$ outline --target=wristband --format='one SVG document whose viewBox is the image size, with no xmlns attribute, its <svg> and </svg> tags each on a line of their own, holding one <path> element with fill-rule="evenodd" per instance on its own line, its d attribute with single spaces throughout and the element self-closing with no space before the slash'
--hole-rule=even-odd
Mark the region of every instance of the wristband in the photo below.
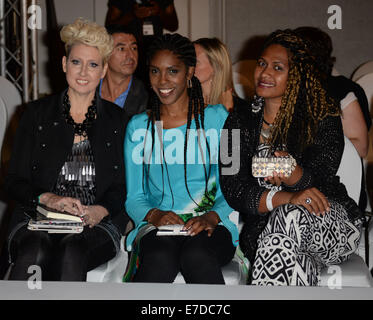
<svg viewBox="0 0 373 320">
<path fill-rule="evenodd" d="M 273 196 L 279 191 L 275 189 L 271 189 L 267 195 L 266 200 L 266 204 L 268 211 L 272 211 L 273 209 L 273 204 L 272 202 Z"/>
</svg>

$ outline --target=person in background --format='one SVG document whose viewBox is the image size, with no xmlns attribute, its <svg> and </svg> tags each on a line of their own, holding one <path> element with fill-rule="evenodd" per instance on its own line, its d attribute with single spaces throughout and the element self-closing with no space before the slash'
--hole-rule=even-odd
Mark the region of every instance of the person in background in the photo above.
<svg viewBox="0 0 373 320">
<path fill-rule="evenodd" d="M 89 21 L 77 19 L 74 23 L 64 26 L 59 34 L 65 44 L 66 54 L 62 60 L 62 68 L 65 73 L 68 86 L 62 93 L 31 102 L 27 106 L 18 128 L 4 188 L 18 204 L 12 216 L 8 241 L 11 270 L 9 280 L 27 280 L 30 276 L 28 269 L 30 265 L 40 266 L 42 273 L 42 280 L 85 281 L 87 272 L 113 258 L 120 249 L 120 241 L 129 219 L 124 209 L 125 193 L 123 151 L 123 140 L 127 120 L 118 106 L 108 101 L 101 99 L 96 90 L 107 69 L 107 63 L 113 48 L 113 40 L 104 27 Z M 34 211 L 38 203 L 59 211 L 81 216 L 85 226 L 80 234 L 58 234 L 28 230 L 27 226 L 30 219 L 24 212 Z"/>
<path fill-rule="evenodd" d="M 368 132 L 371 126 L 372 122 L 369 110 L 368 100 L 364 91 L 359 84 L 343 76 L 333 76 L 332 72 L 335 59 L 332 55 L 333 48 L 330 36 L 325 32 L 315 27 L 305 26 L 294 29 L 297 34 L 307 41 L 311 52 L 319 62 L 320 68 L 329 94 L 340 104 L 342 112 L 341 116 L 344 135 L 351 141 L 361 158 L 366 157 L 369 149 L 369 137 Z M 361 191 L 359 201 L 359 207 L 364 212 L 367 206 L 368 200 L 368 196 L 366 188 L 366 182 L 364 170 L 364 165 L 362 165 L 363 172 L 361 184 Z"/>
<path fill-rule="evenodd" d="M 157 36 L 162 35 L 164 29 L 173 32 L 178 29 L 178 20 L 173 0 L 109 0 L 108 7 L 109 7 L 106 18 L 105 27 L 114 24 L 128 26 L 132 27 L 135 32 L 143 37 L 152 36 Z"/>
<path fill-rule="evenodd" d="M 164 29 L 173 32 L 178 29 L 178 20 L 173 0 L 109 0 L 108 5 L 109 8 L 106 17 L 105 26 L 108 26 L 112 24 L 127 26 L 137 34 L 140 47 L 144 49 L 143 52 L 145 53 L 153 38 L 163 34 Z M 145 83 L 146 87 L 150 84 L 145 62 L 146 58 L 145 54 L 141 53 L 139 66 L 137 74 L 140 79 Z"/>
<path fill-rule="evenodd" d="M 295 29 L 295 32 L 301 37 L 309 42 L 310 50 L 320 62 L 320 69 L 326 77 L 328 93 L 340 104 L 342 111 L 341 117 L 342 121 L 344 135 L 351 141 L 362 158 L 367 157 L 369 142 L 368 132 L 372 123 L 369 111 L 368 101 L 364 91 L 357 83 L 343 76 L 333 76 L 332 73 L 335 58 L 331 56 L 333 48 L 331 38 L 327 33 L 315 27 L 306 26 Z"/>
<path fill-rule="evenodd" d="M 194 42 L 197 58 L 197 62 L 195 71 L 195 75 L 201 83 L 205 103 L 213 105 L 218 104 L 223 104 L 228 111 L 232 111 L 238 105 L 242 105 L 248 107 L 248 103 L 244 100 L 238 97 L 234 89 L 232 77 L 232 62 L 227 48 L 218 38 L 200 38 Z"/>
<path fill-rule="evenodd" d="M 108 61 L 108 69 L 105 77 L 100 82 L 99 92 L 102 98 L 115 103 L 123 109 L 129 117 L 142 112 L 146 109 L 148 97 L 148 93 L 142 81 L 135 76 L 135 72 L 138 65 L 139 54 L 138 53 L 138 42 L 136 36 L 129 28 L 121 26 L 112 25 L 107 27 L 107 31 L 112 36 L 114 43 L 114 49 Z"/>
<path fill-rule="evenodd" d="M 134 282 L 151 282 L 172 283 L 180 271 L 187 283 L 224 284 L 224 280 L 221 267 L 230 262 L 233 257 L 238 240 L 238 229 L 230 220 L 229 215 L 233 210 L 227 204 L 220 190 L 217 160 L 220 132 L 228 113 L 222 105 L 212 105 L 205 107 L 200 82 L 193 74 L 196 63 L 196 56 L 194 46 L 190 40 L 178 34 L 166 34 L 155 39 L 148 49 L 149 76 L 153 92 L 151 98 L 151 111 L 133 116 L 127 128 L 125 139 L 125 161 L 127 192 L 126 209 L 135 224 L 135 229 L 127 236 L 127 248 L 131 251 L 139 248 L 139 266 L 133 278 Z M 188 235 L 157 236 L 157 229 L 152 230 L 139 238 L 143 229 L 150 225 L 157 227 L 170 224 L 181 224 Z M 216 139 L 208 138 L 206 132 L 216 132 Z M 157 160 L 160 154 L 164 160 Z"/>
<path fill-rule="evenodd" d="M 344 143 L 339 104 L 329 97 L 321 79 L 318 63 L 304 40 L 290 29 L 274 31 L 267 39 L 255 70 L 255 77 L 256 96 L 250 109 L 233 111 L 227 118 L 224 128 L 229 130 L 228 143 L 233 149 L 229 150 L 228 155 L 235 149 L 240 151 L 240 166 L 238 172 L 231 175 L 220 175 L 222 191 L 229 205 L 240 213 L 244 223 L 240 236 L 240 247 L 252 264 L 251 285 L 280 285 L 313 286 L 318 285 L 322 268 L 344 262 L 357 248 L 360 239 L 363 214 L 353 199 L 348 196 L 346 189 L 336 174 L 340 164 L 344 148 Z M 293 170 L 289 176 L 276 172 L 266 177 L 254 177 L 252 173 L 253 156 L 265 157 L 286 157 Z M 232 132 L 235 128 L 240 130 L 240 144 L 232 144 Z M 227 166 L 221 162 L 221 169 Z"/>
</svg>

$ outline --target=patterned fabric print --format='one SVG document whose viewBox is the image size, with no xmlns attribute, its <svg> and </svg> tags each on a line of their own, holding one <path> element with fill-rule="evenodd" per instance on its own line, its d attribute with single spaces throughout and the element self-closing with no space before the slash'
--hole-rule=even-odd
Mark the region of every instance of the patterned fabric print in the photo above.
<svg viewBox="0 0 373 320">
<path fill-rule="evenodd" d="M 288 204 L 275 208 L 271 213 L 268 223 L 258 239 L 258 247 L 253 268 L 253 285 L 278 285 L 315 286 L 319 283 L 321 269 L 329 265 L 338 264 L 346 260 L 358 247 L 361 229 L 361 221 L 350 222 L 346 212 L 343 207 L 335 202 L 331 202 L 331 211 L 323 216 L 317 216 L 308 212 L 304 207 Z"/>
</svg>

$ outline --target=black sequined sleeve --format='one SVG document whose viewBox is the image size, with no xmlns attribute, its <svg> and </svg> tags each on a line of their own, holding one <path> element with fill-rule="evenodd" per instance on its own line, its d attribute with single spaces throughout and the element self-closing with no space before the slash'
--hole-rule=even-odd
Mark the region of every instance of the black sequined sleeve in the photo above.
<svg viewBox="0 0 373 320">
<path fill-rule="evenodd" d="M 243 118 L 237 113 L 233 112 L 228 117 L 225 123 L 224 128 L 228 134 L 228 147 L 221 145 L 221 152 L 227 152 L 227 157 L 236 157 L 232 162 L 237 161 L 239 164 L 239 168 L 230 174 L 226 174 L 224 169 L 231 167 L 231 163 L 223 163 L 221 155 L 220 160 L 220 181 L 222 191 L 229 205 L 236 210 L 240 212 L 251 212 L 254 214 L 260 214 L 257 209 L 258 209 L 261 196 L 266 189 L 259 186 L 256 179 L 251 174 L 251 158 L 256 147 L 253 142 L 255 134 L 253 130 L 251 130 L 247 123 L 243 123 Z M 232 135 L 234 129 L 239 129 L 239 143 L 232 143 Z M 237 157 L 239 154 L 239 162 L 237 158 Z"/>
<path fill-rule="evenodd" d="M 303 173 L 301 179 L 293 186 L 285 186 L 284 190 L 293 192 L 305 189 L 311 187 L 317 187 L 323 192 L 327 186 L 334 185 L 326 182 L 330 179 L 334 179 L 339 167 L 344 148 L 344 141 L 342 127 L 340 117 L 330 116 L 320 122 L 317 134 L 312 145 L 308 146 L 301 155 L 296 156 L 299 164 L 303 169 Z"/>
</svg>

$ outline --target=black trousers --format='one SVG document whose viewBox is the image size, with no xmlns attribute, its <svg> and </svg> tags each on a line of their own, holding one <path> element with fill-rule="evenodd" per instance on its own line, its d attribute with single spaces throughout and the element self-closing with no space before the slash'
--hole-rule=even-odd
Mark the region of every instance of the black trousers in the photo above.
<svg viewBox="0 0 373 320">
<path fill-rule="evenodd" d="M 194 237 L 188 236 L 156 236 L 157 230 L 154 230 L 145 235 L 140 241 L 140 249 L 139 254 L 140 260 L 140 264 L 134 279 L 135 282 L 149 282 L 172 283 L 180 271 L 184 277 L 186 283 L 213 284 L 225 284 L 224 279 L 222 274 L 221 267 L 230 262 L 234 256 L 235 248 L 232 243 L 231 233 L 224 227 L 218 225 L 210 238 L 207 236 L 207 232 L 203 231 Z"/>
<path fill-rule="evenodd" d="M 15 264 L 12 269 L 9 280 L 27 280 L 32 275 L 28 273 L 28 268 L 33 265 L 40 266 L 42 274 L 42 280 L 47 281 L 86 281 L 86 273 L 114 257 L 116 253 L 115 245 L 109 234 L 100 228 L 95 227 L 93 228 L 85 227 L 82 233 L 78 234 L 51 234 L 41 231 L 29 231 L 26 226 L 18 230 L 11 243 L 11 253 Z"/>
</svg>

